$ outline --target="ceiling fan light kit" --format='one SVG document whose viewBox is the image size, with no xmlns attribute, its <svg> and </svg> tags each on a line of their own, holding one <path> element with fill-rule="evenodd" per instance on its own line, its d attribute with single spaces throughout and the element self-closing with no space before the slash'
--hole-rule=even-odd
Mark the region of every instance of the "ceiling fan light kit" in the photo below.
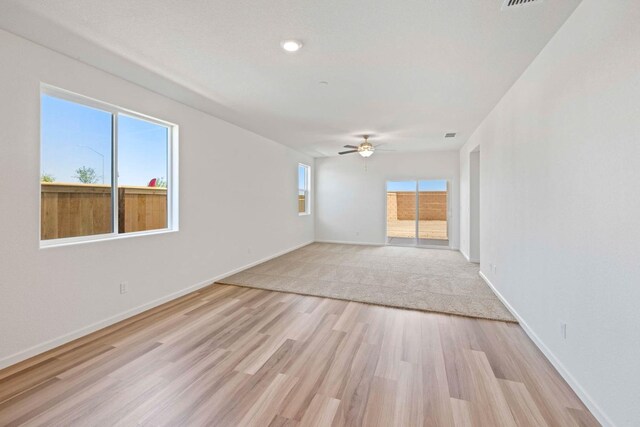
<svg viewBox="0 0 640 427">
<path fill-rule="evenodd" d="M 363 135 L 364 142 L 357 146 L 349 145 L 345 145 L 344 148 L 349 148 L 350 150 L 337 153 L 340 155 L 354 153 L 358 153 L 362 158 L 367 158 L 371 156 L 375 150 L 375 148 L 372 144 L 368 142 L 369 135 Z"/>
<path fill-rule="evenodd" d="M 374 146 L 370 143 L 367 141 L 367 137 L 365 137 L 365 142 L 361 144 L 360 145 L 357 150 L 359 155 L 365 158 L 367 158 L 371 156 L 375 150 Z"/>
</svg>

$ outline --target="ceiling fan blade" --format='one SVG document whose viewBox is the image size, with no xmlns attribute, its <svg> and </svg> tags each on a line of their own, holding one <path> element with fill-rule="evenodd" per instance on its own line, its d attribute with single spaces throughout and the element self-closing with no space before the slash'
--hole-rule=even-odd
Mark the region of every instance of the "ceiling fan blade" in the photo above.
<svg viewBox="0 0 640 427">
<path fill-rule="evenodd" d="M 357 152 L 359 150 L 348 150 L 350 151 L 345 151 L 337 153 L 340 155 L 346 154 L 353 153 Z"/>
<path fill-rule="evenodd" d="M 393 149 L 382 149 L 376 148 L 375 152 L 376 151 L 385 152 L 394 152 L 398 150 Z"/>
<path fill-rule="evenodd" d="M 357 148 L 359 147 L 352 145 L 345 145 L 344 148 L 358 149 Z"/>
</svg>

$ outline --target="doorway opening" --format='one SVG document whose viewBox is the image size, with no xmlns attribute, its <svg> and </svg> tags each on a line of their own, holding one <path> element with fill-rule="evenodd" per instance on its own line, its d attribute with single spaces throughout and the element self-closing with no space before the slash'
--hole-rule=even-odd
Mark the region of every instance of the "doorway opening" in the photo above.
<svg viewBox="0 0 640 427">
<path fill-rule="evenodd" d="M 448 202 L 448 181 L 443 179 L 432 180 L 387 181 L 386 187 L 387 207 L 387 223 L 386 243 L 391 245 L 410 246 L 430 246 L 449 247 L 448 234 L 449 215 Z"/>
</svg>

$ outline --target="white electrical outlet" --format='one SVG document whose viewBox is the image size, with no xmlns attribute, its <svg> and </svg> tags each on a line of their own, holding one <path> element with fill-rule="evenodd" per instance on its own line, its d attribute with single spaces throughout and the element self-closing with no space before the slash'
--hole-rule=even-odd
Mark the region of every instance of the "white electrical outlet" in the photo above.
<svg viewBox="0 0 640 427">
<path fill-rule="evenodd" d="M 124 294 L 128 292 L 128 283 L 126 282 L 121 282 L 120 285 L 120 294 Z"/>
<path fill-rule="evenodd" d="M 563 322 L 561 322 L 560 327 L 561 336 L 563 340 L 566 340 L 567 338 L 567 324 Z"/>
</svg>

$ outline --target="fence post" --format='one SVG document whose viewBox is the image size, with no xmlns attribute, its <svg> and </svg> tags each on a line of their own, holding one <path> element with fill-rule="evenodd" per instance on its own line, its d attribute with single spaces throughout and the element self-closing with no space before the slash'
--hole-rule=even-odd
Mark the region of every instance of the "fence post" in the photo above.
<svg viewBox="0 0 640 427">
<path fill-rule="evenodd" d="M 118 233 L 125 233 L 125 211 L 126 213 L 125 204 L 125 188 L 120 187 L 122 188 L 118 188 Z"/>
</svg>

